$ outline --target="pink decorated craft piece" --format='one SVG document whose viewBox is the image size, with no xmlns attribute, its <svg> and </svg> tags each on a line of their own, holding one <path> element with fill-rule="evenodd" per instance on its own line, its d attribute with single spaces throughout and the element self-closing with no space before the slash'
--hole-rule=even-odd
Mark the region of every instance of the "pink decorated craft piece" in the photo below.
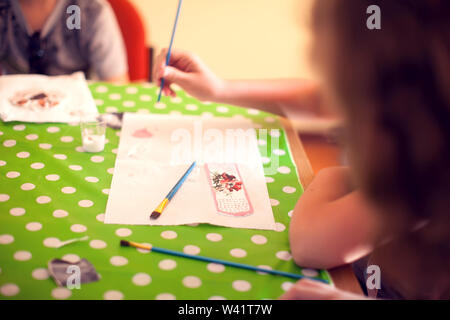
<svg viewBox="0 0 450 320">
<path fill-rule="evenodd" d="M 142 129 L 137 130 L 133 132 L 132 136 L 138 138 L 150 138 L 154 135 L 146 128 L 142 128 Z"/>
<path fill-rule="evenodd" d="M 251 215 L 254 212 L 244 184 L 240 175 L 238 167 L 236 164 L 205 164 L 205 171 L 206 169 L 208 179 L 214 199 L 217 212 L 223 214 L 239 217 Z"/>
</svg>

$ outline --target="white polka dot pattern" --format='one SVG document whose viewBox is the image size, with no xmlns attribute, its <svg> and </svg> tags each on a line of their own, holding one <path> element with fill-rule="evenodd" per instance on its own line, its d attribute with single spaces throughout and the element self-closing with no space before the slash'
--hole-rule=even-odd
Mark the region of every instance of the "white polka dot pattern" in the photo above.
<svg viewBox="0 0 450 320">
<path fill-rule="evenodd" d="M 81 147 L 79 123 L 64 124 L 52 123 L 47 124 L 17 123 L 0 125 L 0 176 L 6 186 L 0 189 L 0 206 L 12 228 L 0 229 L 0 246 L 9 252 L 0 263 L 0 274 L 5 279 L 0 285 L 0 297 L 15 296 L 20 299 L 31 297 L 26 280 L 37 284 L 51 280 L 46 266 L 40 263 L 42 256 L 63 259 L 75 264 L 82 258 L 88 258 L 102 274 L 102 281 L 97 283 L 105 288 L 91 296 L 88 284 L 85 288 L 88 297 L 95 299 L 117 300 L 137 297 L 138 290 L 146 290 L 145 298 L 162 300 L 193 298 L 217 300 L 242 298 L 249 299 L 276 298 L 292 286 L 292 282 L 277 277 L 272 281 L 278 281 L 272 296 L 262 296 L 255 289 L 272 277 L 261 271 L 245 278 L 236 277 L 241 272 L 217 263 L 198 264 L 179 258 L 154 254 L 144 249 L 120 248 L 117 243 L 121 237 L 151 242 L 159 247 L 172 249 L 193 255 L 211 256 L 227 260 L 256 265 L 263 269 L 292 270 L 294 262 L 287 246 L 288 227 L 295 203 L 302 192 L 291 157 L 285 142 L 285 135 L 274 116 L 255 109 L 243 109 L 236 112 L 235 107 L 197 101 L 178 89 L 177 97 L 163 97 L 163 102 L 155 104 L 156 86 L 135 84 L 125 87 L 91 83 L 94 99 L 100 112 L 115 112 L 162 113 L 177 116 L 183 114 L 198 115 L 206 119 L 218 116 L 237 120 L 253 119 L 254 128 L 266 129 L 266 134 L 257 132 L 257 140 L 265 170 L 272 165 L 265 178 L 275 219 L 274 231 L 219 228 L 197 223 L 184 226 L 150 227 L 146 229 L 132 226 L 105 225 L 105 207 L 110 191 L 115 159 L 118 152 L 120 130 L 107 129 L 107 145 L 102 153 L 89 154 Z M 42 286 L 47 292 L 36 290 L 39 295 L 56 299 L 76 299 L 84 297 L 78 290 Z M 8 278 L 15 263 L 26 271 L 23 276 L 24 280 Z M 297 269 L 306 277 L 322 277 L 324 273 L 313 269 Z M 64 241 L 89 235 L 88 241 L 71 244 L 58 249 Z M 121 285 L 115 285 L 106 269 L 113 270 Z M 162 287 L 160 279 L 163 274 L 167 277 Z M 25 238 L 30 239 L 28 246 L 22 244 Z M 220 285 L 210 287 L 220 278 Z M 98 262 L 97 255 L 106 266 Z"/>
</svg>

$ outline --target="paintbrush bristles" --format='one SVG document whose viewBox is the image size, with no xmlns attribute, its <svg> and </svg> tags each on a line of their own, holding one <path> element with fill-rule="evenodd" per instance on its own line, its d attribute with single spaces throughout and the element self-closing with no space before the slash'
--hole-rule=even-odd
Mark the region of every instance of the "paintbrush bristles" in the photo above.
<svg viewBox="0 0 450 320">
<path fill-rule="evenodd" d="M 152 220 L 159 218 L 159 216 L 162 214 L 159 212 L 155 211 L 154 210 L 150 216 L 150 219 L 154 219 Z"/>
<path fill-rule="evenodd" d="M 130 246 L 130 242 L 126 240 L 120 240 L 120 245 L 126 247 Z"/>
</svg>

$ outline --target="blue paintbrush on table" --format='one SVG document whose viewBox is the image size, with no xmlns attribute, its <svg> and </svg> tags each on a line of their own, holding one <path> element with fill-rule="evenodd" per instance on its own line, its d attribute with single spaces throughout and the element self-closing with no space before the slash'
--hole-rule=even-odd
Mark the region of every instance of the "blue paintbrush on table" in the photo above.
<svg viewBox="0 0 450 320">
<path fill-rule="evenodd" d="M 154 211 L 152 213 L 150 216 L 150 219 L 155 219 L 159 218 L 159 217 L 167 205 L 185 181 L 196 165 L 196 161 L 194 161 L 184 174 L 175 185 L 169 192 L 167 195 Z"/>
<path fill-rule="evenodd" d="M 206 257 L 195 255 L 187 254 L 183 252 L 176 251 L 162 248 L 155 247 L 151 245 L 143 244 L 131 241 L 125 240 L 120 240 L 120 245 L 126 247 L 130 246 L 137 248 L 170 255 L 175 256 L 196 260 L 206 262 L 214 263 L 237 268 L 253 271 L 267 273 L 269 274 L 283 276 L 295 279 L 310 279 L 316 281 L 322 282 L 328 284 L 328 282 L 322 279 L 309 277 L 298 274 L 275 270 L 256 267 L 250 265 L 239 263 L 213 258 Z"/>
</svg>

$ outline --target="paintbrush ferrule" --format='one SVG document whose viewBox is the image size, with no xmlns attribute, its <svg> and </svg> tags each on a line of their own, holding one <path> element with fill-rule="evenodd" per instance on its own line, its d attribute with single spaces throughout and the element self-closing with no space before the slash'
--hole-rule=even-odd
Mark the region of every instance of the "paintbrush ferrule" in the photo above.
<svg viewBox="0 0 450 320">
<path fill-rule="evenodd" d="M 148 245 L 122 239 L 121 241 L 120 239 L 120 245 L 124 247 L 130 246 L 133 247 L 146 250 L 152 250 L 152 245 Z"/>
<path fill-rule="evenodd" d="M 151 219 L 157 219 L 161 214 L 169 202 L 169 199 L 165 198 L 152 213 L 150 216 Z"/>
</svg>

